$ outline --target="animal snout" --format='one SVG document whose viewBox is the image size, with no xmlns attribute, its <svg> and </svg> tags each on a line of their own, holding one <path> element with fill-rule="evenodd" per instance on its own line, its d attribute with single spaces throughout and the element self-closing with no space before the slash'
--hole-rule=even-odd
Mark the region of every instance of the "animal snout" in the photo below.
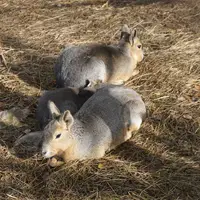
<svg viewBox="0 0 200 200">
<path fill-rule="evenodd" d="M 144 52 L 142 50 L 140 57 L 139 55 L 139 59 L 138 62 L 141 62 L 144 58 Z"/>
<path fill-rule="evenodd" d="M 45 158 L 49 158 L 55 155 L 55 152 L 49 149 L 45 148 L 43 148 L 42 152 L 41 152 L 43 157 Z"/>
</svg>

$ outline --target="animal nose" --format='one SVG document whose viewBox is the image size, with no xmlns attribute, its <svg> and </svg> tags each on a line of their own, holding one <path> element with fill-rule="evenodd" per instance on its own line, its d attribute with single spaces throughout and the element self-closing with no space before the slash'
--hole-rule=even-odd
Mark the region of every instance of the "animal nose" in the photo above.
<svg viewBox="0 0 200 200">
<path fill-rule="evenodd" d="M 42 151 L 42 155 L 45 155 L 47 152 L 46 151 Z"/>
</svg>

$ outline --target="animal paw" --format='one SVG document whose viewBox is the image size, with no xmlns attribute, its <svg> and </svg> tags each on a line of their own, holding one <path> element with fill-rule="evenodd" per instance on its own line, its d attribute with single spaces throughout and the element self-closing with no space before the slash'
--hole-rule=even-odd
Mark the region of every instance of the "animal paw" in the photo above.
<svg viewBox="0 0 200 200">
<path fill-rule="evenodd" d="M 48 165 L 52 167 L 57 167 L 62 165 L 63 164 L 65 163 L 63 161 L 59 161 L 56 157 L 53 157 L 48 160 Z"/>
<path fill-rule="evenodd" d="M 48 165 L 52 167 L 56 167 L 57 159 L 53 157 L 49 159 L 47 163 Z"/>
<path fill-rule="evenodd" d="M 132 76 L 134 76 L 138 74 L 139 74 L 139 70 L 134 70 Z"/>
<path fill-rule="evenodd" d="M 123 85 L 124 83 L 124 81 L 122 80 L 118 80 L 114 82 L 112 82 L 112 84 L 117 85 Z"/>
</svg>

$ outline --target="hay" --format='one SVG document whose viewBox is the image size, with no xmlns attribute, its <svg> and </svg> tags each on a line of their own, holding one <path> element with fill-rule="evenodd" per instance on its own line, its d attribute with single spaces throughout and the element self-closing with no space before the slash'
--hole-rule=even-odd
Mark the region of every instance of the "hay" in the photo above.
<svg viewBox="0 0 200 200">
<path fill-rule="evenodd" d="M 32 131 L 36 129 L 35 122 L 35 110 L 38 97 L 43 89 L 49 89 L 54 87 L 53 67 L 57 56 L 64 46 L 70 43 L 75 44 L 94 42 L 112 43 L 117 42 L 121 25 L 125 23 L 137 28 L 144 47 L 145 59 L 138 67 L 141 73 L 127 81 L 127 85 L 140 93 L 148 106 L 148 117 L 139 132 L 135 134 L 132 140 L 122 145 L 103 159 L 94 161 L 76 162 L 71 162 L 60 168 L 51 169 L 46 166 L 46 161 L 37 156 L 24 160 L 15 157 L 8 152 L 14 142 L 28 127 L 17 128 L 12 126 L 1 131 L 0 141 L 1 145 L 0 172 L 0 199 L 132 199 L 136 200 L 169 199 L 200 199 L 200 145 L 200 134 L 199 130 L 200 118 L 200 59 L 199 55 L 200 49 L 199 23 L 200 19 L 200 12 L 199 1 L 163 1 L 159 0 L 139 1 L 116 1 L 92 0 L 78 1 L 72 0 L 67 2 L 62 0 L 50 1 L 22 1 L 18 0 L 12 1 L 2 0 L 0 7 L 0 32 L 1 48 L 8 66 L 0 65 L 0 109 L 5 110 L 17 105 L 22 108 L 27 107 L 33 112 L 25 122 Z"/>
</svg>

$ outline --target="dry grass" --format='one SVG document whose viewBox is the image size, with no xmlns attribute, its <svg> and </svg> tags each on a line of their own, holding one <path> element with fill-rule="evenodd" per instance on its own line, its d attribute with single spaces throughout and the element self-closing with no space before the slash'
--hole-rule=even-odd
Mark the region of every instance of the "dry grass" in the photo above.
<svg viewBox="0 0 200 200">
<path fill-rule="evenodd" d="M 200 1 L 182 0 L 166 1 L 162 0 L 110 1 L 108 7 L 105 0 L 65 1 L 58 0 L 14 1 L 2 0 L 0 7 L 0 36 L 2 51 L 8 66 L 0 66 L 0 109 L 6 109 L 17 105 L 30 108 L 32 113 L 25 122 L 28 126 L 23 128 L 9 127 L 0 131 L 0 199 L 86 199 L 118 199 L 151 200 L 158 199 L 181 200 L 186 199 L 191 200 L 200 199 L 200 65 Z M 139 66 L 140 74 L 130 80 L 127 84 L 138 91 L 143 97 L 148 106 L 149 113 L 146 121 L 140 131 L 134 135 L 132 140 L 124 144 L 101 160 L 83 162 L 81 163 L 71 162 L 60 168 L 51 169 L 46 166 L 46 161 L 37 156 L 25 160 L 17 158 L 9 153 L 9 149 L 17 137 L 27 129 L 35 130 L 35 118 L 34 114 L 38 96 L 41 90 L 54 87 L 53 67 L 57 56 L 63 47 L 67 43 L 103 42 L 107 43 L 116 42 L 119 36 L 119 29 L 124 22 L 133 27 L 137 27 L 144 45 L 146 55 L 144 61 Z"/>
</svg>

